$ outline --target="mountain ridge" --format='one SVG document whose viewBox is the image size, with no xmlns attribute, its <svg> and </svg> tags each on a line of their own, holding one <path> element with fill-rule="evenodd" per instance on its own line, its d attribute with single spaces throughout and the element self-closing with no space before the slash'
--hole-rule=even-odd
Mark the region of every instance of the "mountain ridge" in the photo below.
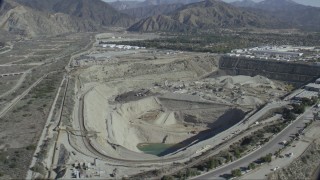
<svg viewBox="0 0 320 180">
<path fill-rule="evenodd" d="M 170 14 L 164 18 L 155 17 L 151 17 L 142 20 L 130 27 L 128 30 L 133 31 L 171 31 L 175 29 L 167 25 L 173 24 L 175 27 L 179 27 L 174 31 L 180 31 L 188 29 L 201 28 L 201 29 L 222 28 L 253 27 L 267 27 L 272 25 L 276 25 L 277 20 L 271 20 L 267 18 L 262 15 L 250 12 L 236 7 L 224 2 L 217 0 L 208 0 L 197 3 L 194 3 L 185 5 Z M 166 20 L 171 22 L 163 22 Z M 161 23 L 165 23 L 166 25 L 162 25 Z"/>
<path fill-rule="evenodd" d="M 231 4 L 237 7 L 254 7 L 257 3 L 252 0 L 239 0 L 241 1 L 237 1 L 231 2 Z"/>
<path fill-rule="evenodd" d="M 125 14 L 127 14 L 138 19 L 138 20 L 152 16 L 159 15 L 165 15 L 170 13 L 174 11 L 183 6 L 183 4 L 165 4 L 161 5 L 153 5 L 140 7 L 127 9 L 119 11 Z"/>
<path fill-rule="evenodd" d="M 63 0 L 2 0 L 0 8 L 0 29 L 13 33 L 30 36 L 45 35 L 54 35 L 63 33 L 78 32 L 88 32 L 99 31 L 106 27 L 114 26 L 127 27 L 134 22 L 134 19 L 124 14 L 118 12 L 109 5 L 99 0 L 68 0 L 67 3 Z"/>
<path fill-rule="evenodd" d="M 123 10 L 137 8 L 145 7 L 150 6 L 166 5 L 173 4 L 187 4 L 204 1 L 202 0 L 146 0 L 141 2 L 139 1 L 120 1 L 110 2 L 108 3 L 116 9 L 121 11 Z"/>
<path fill-rule="evenodd" d="M 308 6 L 300 4 L 297 3 L 291 0 L 265 0 L 258 3 L 252 8 L 251 9 L 258 11 L 260 11 L 260 13 L 264 13 L 277 18 L 283 21 L 285 21 L 294 26 L 301 29 L 315 31 L 319 31 L 320 29 L 320 8 L 318 7 Z"/>
</svg>

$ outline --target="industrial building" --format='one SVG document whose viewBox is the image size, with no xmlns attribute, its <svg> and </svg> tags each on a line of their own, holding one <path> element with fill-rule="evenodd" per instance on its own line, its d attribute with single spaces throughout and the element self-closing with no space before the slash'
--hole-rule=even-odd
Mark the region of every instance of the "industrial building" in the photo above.
<svg viewBox="0 0 320 180">
<path fill-rule="evenodd" d="M 319 93 L 314 91 L 306 91 L 306 90 L 302 92 L 297 95 L 292 99 L 294 100 L 301 101 L 303 99 L 308 98 L 306 99 L 311 99 L 317 97 L 318 97 Z"/>
<path fill-rule="evenodd" d="M 266 60 L 271 59 L 281 61 L 313 61 L 317 56 L 315 49 L 315 47 L 303 47 L 305 46 L 297 47 L 288 45 L 285 45 L 281 46 L 265 46 L 249 48 L 239 49 L 234 49 L 229 53 L 226 55 L 231 56 L 240 57 L 253 58 L 264 59 Z M 307 51 L 308 53 L 306 54 L 303 53 Z M 312 52 L 311 54 L 309 53 Z"/>
<path fill-rule="evenodd" d="M 302 56 L 303 54 L 304 53 L 296 52 L 286 52 L 271 50 L 256 50 L 251 52 L 253 53 L 257 56 L 263 56 L 277 58 L 286 58 L 288 59 L 293 58 L 297 58 Z"/>
</svg>

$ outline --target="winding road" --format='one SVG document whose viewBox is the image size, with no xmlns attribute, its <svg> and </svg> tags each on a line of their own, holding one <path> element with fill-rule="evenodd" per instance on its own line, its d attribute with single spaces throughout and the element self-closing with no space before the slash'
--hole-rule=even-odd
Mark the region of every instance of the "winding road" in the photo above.
<svg viewBox="0 0 320 180">
<path fill-rule="evenodd" d="M 257 150 L 240 159 L 221 167 L 192 179 L 197 179 L 201 180 L 206 179 L 216 179 L 225 174 L 230 174 L 231 170 L 236 169 L 242 167 L 246 167 L 252 162 L 253 162 L 263 156 L 267 155 L 267 154 L 276 152 L 278 150 L 284 146 L 279 144 L 279 143 L 285 140 L 287 141 L 290 140 L 290 136 L 297 133 L 299 130 L 303 129 L 303 128 L 305 124 L 304 122 L 305 118 L 304 116 L 310 113 L 311 113 L 313 106 L 306 111 L 306 112 L 299 116 L 297 118 L 294 122 L 290 124 L 282 131 L 274 137 L 274 138 Z"/>
</svg>

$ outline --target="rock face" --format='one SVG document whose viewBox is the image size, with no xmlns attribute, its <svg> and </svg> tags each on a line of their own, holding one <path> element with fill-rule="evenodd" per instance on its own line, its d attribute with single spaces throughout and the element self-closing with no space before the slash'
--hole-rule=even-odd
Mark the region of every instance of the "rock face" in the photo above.
<svg viewBox="0 0 320 180">
<path fill-rule="evenodd" d="M 239 7 L 254 7 L 256 4 L 257 3 L 251 0 L 240 0 L 242 1 L 237 1 L 230 3 L 233 5 Z"/>
<path fill-rule="evenodd" d="M 146 0 L 142 2 L 138 1 L 120 1 L 110 2 L 109 4 L 115 8 L 116 9 L 120 11 L 129 9 L 133 9 L 142 7 L 155 6 L 163 5 L 176 4 L 187 4 L 199 2 L 204 1 L 202 0 Z"/>
<path fill-rule="evenodd" d="M 83 19 L 94 22 L 94 23 L 103 25 L 104 26 L 116 25 L 117 26 L 129 26 L 133 22 L 131 18 L 124 14 L 120 13 L 108 4 L 100 0 L 42 0 L 16 0 L 21 4 L 25 5 L 31 8 L 39 10 L 39 11 L 55 13 L 62 13 L 70 16 L 76 19 Z"/>
<path fill-rule="evenodd" d="M 96 31 L 109 26 L 121 26 L 125 27 L 130 25 L 133 21 L 133 18 L 118 12 L 109 5 L 99 0 L 70 0 L 66 1 L 60 0 L 3 0 L 0 5 L 0 28 L 10 32 L 33 36 L 40 35 L 52 35 L 71 32 L 81 32 Z"/>
<path fill-rule="evenodd" d="M 225 56 L 220 58 L 219 64 L 219 68 L 224 71 L 229 75 L 242 75 L 253 76 L 260 75 L 268 78 L 292 83 L 297 85 L 301 85 L 316 78 L 320 75 L 320 66 L 317 66 L 302 64 L 286 62 L 266 60 L 239 58 Z"/>
<path fill-rule="evenodd" d="M 122 10 L 121 12 L 125 14 L 127 14 L 140 20 L 140 19 L 158 15 L 168 14 L 174 11 L 183 6 L 183 4 L 164 4 L 162 5 L 153 5 L 141 7 L 134 8 Z"/>
<path fill-rule="evenodd" d="M 141 7 L 141 2 L 137 1 L 116 1 L 108 3 L 114 8 L 120 11 L 133 8 Z"/>
<path fill-rule="evenodd" d="M 134 31 L 179 31 L 188 30 L 196 28 L 201 29 L 223 28 L 246 27 L 269 27 L 278 23 L 276 19 L 271 20 L 262 15 L 244 10 L 218 0 L 207 0 L 202 2 L 185 5 L 167 16 L 155 16 L 144 19 L 135 24 L 128 29 Z"/>
</svg>

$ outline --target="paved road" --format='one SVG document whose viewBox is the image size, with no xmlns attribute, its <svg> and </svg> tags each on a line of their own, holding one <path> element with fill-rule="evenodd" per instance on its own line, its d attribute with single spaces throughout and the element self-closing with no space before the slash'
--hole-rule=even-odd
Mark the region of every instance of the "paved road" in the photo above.
<svg viewBox="0 0 320 180">
<path fill-rule="evenodd" d="M 195 178 L 193 179 L 215 179 L 219 178 L 219 176 L 224 174 L 228 174 L 232 171 L 230 170 L 236 169 L 242 167 L 246 167 L 252 162 L 270 153 L 273 153 L 282 147 L 283 146 L 278 143 L 284 140 L 289 140 L 290 138 L 289 136 L 296 133 L 301 129 L 304 127 L 304 116 L 307 114 L 311 113 L 311 108 L 303 114 L 298 117 L 298 119 L 291 124 L 275 137 L 266 144 L 259 149 L 248 155 L 239 160 L 220 168 L 214 170 L 210 172 Z"/>
</svg>

